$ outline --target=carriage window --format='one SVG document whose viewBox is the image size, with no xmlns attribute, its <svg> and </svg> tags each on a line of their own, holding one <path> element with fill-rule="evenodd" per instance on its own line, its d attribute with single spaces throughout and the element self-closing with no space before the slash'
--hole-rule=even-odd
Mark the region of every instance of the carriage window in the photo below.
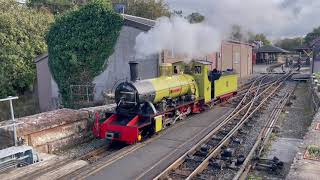
<svg viewBox="0 0 320 180">
<path fill-rule="evenodd" d="M 201 74 L 201 66 L 195 66 L 194 69 L 194 73 L 197 74 Z"/>
<path fill-rule="evenodd" d="M 177 66 L 174 66 L 174 74 L 178 74 L 178 70 Z"/>
</svg>

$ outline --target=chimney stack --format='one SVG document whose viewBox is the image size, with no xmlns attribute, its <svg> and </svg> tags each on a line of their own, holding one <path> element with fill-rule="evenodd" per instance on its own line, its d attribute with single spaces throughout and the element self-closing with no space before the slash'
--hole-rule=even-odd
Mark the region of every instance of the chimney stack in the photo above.
<svg viewBox="0 0 320 180">
<path fill-rule="evenodd" d="M 130 71 L 130 79 L 132 82 L 136 82 L 138 79 L 138 62 L 136 61 L 129 61 Z"/>
</svg>

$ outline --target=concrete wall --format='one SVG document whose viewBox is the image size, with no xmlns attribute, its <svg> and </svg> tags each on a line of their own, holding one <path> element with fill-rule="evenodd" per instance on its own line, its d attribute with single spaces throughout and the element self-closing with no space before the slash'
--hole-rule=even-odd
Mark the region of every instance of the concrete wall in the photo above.
<svg viewBox="0 0 320 180">
<path fill-rule="evenodd" d="M 37 71 L 38 93 L 40 109 L 42 111 L 46 111 L 48 106 L 48 102 L 50 101 L 51 93 L 51 75 L 48 66 L 48 61 L 46 60 L 40 60 L 36 65 Z M 47 57 L 46 58 L 47 60 Z"/>
<path fill-rule="evenodd" d="M 36 61 L 37 77 L 38 95 L 40 110 L 43 112 L 51 110 L 57 109 L 58 105 L 59 97 L 58 87 L 51 74 L 49 69 L 48 62 L 48 57 L 49 56 L 45 55 L 41 57 Z"/>
<path fill-rule="evenodd" d="M 118 83 L 127 79 L 130 79 L 130 74 L 128 62 L 132 60 L 135 60 L 139 62 L 139 75 L 141 79 L 151 78 L 158 75 L 158 71 L 159 55 L 154 55 L 149 57 L 145 59 L 135 59 L 135 51 L 134 49 L 136 36 L 142 32 L 141 30 L 127 26 L 124 26 L 122 29 L 116 45 L 114 54 L 109 57 L 107 69 L 101 74 L 94 79 L 94 83 L 96 84 L 95 97 L 95 101 L 102 101 L 103 99 L 102 92 L 105 90 L 111 90 Z"/>
</svg>

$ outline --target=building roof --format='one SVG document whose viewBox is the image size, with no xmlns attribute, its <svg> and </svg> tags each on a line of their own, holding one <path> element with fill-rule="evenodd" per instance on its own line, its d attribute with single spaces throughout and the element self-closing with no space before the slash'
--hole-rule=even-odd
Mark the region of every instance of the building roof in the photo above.
<svg viewBox="0 0 320 180">
<path fill-rule="evenodd" d="M 48 58 L 48 53 L 43 53 L 45 54 L 40 55 L 35 58 L 35 63 L 37 63 L 47 58 Z"/>
<path fill-rule="evenodd" d="M 144 31 L 148 31 L 155 25 L 155 21 L 153 20 L 140 17 L 124 14 L 120 14 L 123 16 L 124 20 L 124 24 L 128 26 L 137 28 Z"/>
<path fill-rule="evenodd" d="M 194 62 L 207 65 L 211 65 L 212 63 L 212 62 L 204 60 L 194 60 Z"/>
<path fill-rule="evenodd" d="M 288 53 L 290 52 L 279 47 L 271 45 L 265 45 L 263 46 L 259 48 L 258 48 L 257 52 L 260 53 Z"/>
<path fill-rule="evenodd" d="M 298 46 L 293 49 L 298 52 L 303 52 L 305 50 L 311 50 L 311 48 L 306 45 L 300 45 L 302 46 Z"/>
<path fill-rule="evenodd" d="M 233 43 L 236 44 L 240 44 L 249 46 L 254 47 L 254 45 L 247 42 L 245 42 L 234 40 L 224 40 L 223 42 Z"/>
<path fill-rule="evenodd" d="M 312 47 L 316 45 L 319 45 L 320 43 L 320 37 L 319 37 L 315 39 L 310 43 L 311 48 Z"/>
</svg>

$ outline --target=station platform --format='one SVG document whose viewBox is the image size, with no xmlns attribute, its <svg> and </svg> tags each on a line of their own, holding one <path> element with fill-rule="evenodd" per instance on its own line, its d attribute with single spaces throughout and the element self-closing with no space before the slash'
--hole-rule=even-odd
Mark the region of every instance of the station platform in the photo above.
<svg viewBox="0 0 320 180">
<path fill-rule="evenodd" d="M 291 180 L 315 180 L 319 179 L 320 175 L 320 107 L 319 109 L 320 101 L 320 93 L 313 82 L 311 86 L 312 95 L 311 102 L 309 102 L 313 104 L 314 111 L 317 111 L 307 132 L 298 147 L 298 151 L 295 156 L 294 160 L 290 168 L 289 174 L 287 175 L 286 179 Z M 317 157 L 309 154 L 309 149 L 312 147 Z"/>
<path fill-rule="evenodd" d="M 319 179 L 320 175 L 320 159 L 318 160 L 309 159 L 306 155 L 307 150 L 309 146 L 316 146 L 320 147 L 320 131 L 319 127 L 320 121 L 320 110 L 315 116 L 313 121 L 308 131 L 299 147 L 298 153 L 296 155 L 293 163 L 291 166 L 290 171 L 286 179 L 291 180 L 315 180 Z"/>
<path fill-rule="evenodd" d="M 84 172 L 78 175 L 83 179 L 94 180 L 114 179 L 112 180 L 138 179 L 152 179 L 160 173 L 178 158 L 188 150 L 212 130 L 232 111 L 232 108 L 217 106 L 212 110 L 193 116 L 169 128 L 162 133 L 155 137 L 149 142 L 142 147 L 114 162 L 104 167 L 98 168 L 91 172 Z"/>
</svg>

